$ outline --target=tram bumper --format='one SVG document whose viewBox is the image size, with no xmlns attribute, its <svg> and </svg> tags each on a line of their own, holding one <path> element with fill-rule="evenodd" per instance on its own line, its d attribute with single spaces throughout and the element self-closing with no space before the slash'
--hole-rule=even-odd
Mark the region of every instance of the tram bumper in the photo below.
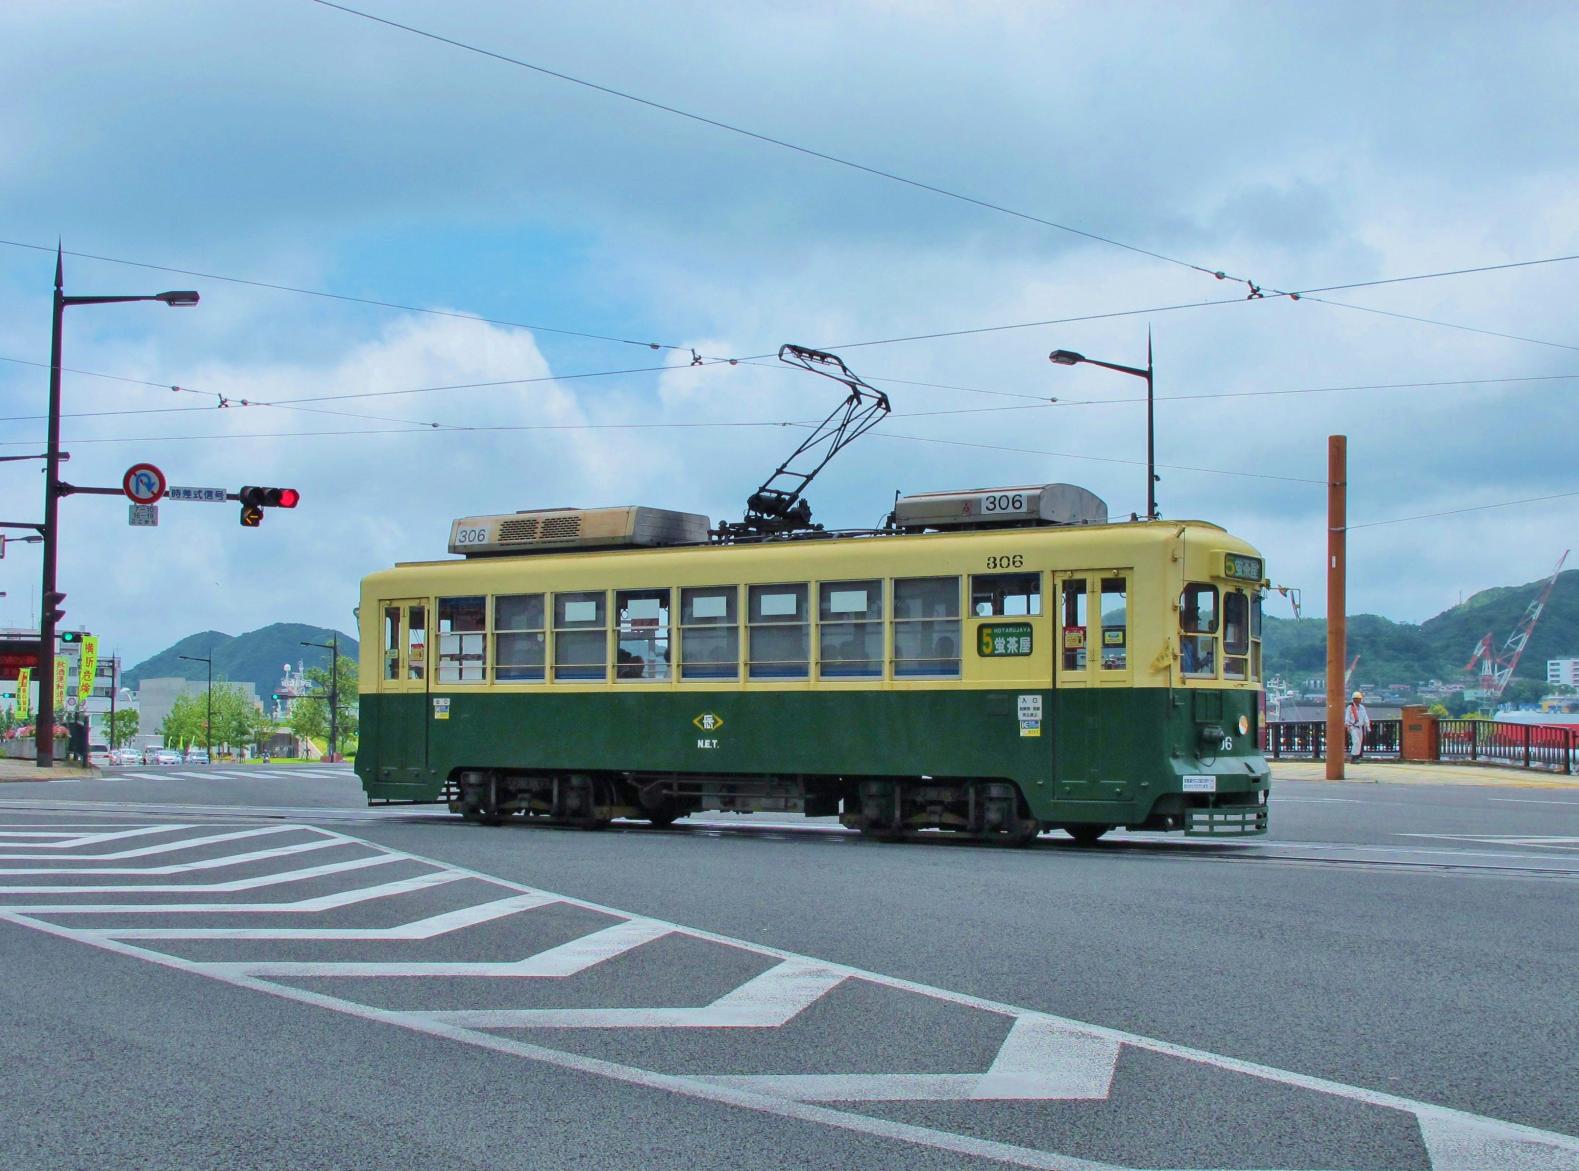
<svg viewBox="0 0 1579 1171">
<path fill-rule="evenodd" d="M 1265 802 L 1266 792 L 1244 794 L 1256 800 L 1254 804 L 1223 804 L 1201 805 L 1187 804 L 1184 811 L 1184 831 L 1187 836 L 1241 836 L 1265 834 L 1268 828 L 1268 808 Z"/>
</svg>

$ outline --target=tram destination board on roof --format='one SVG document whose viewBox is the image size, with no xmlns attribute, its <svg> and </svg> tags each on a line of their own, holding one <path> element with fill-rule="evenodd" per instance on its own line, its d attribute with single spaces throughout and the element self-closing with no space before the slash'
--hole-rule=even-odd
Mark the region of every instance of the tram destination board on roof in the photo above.
<svg viewBox="0 0 1579 1171">
<path fill-rule="evenodd" d="M 1021 844 L 1056 828 L 1088 843 L 1112 828 L 1240 835 L 1266 832 L 1268 771 L 1260 746 L 1262 558 L 1253 547 L 1205 520 L 1108 522 L 1106 504 L 1082 488 L 1057 484 L 903 496 L 883 530 L 746 535 L 696 514 L 644 507 L 536 510 L 456 520 L 448 547 L 462 558 L 400 565 L 365 578 L 361 592 L 361 637 L 382 652 L 362 660 L 360 777 L 371 801 L 442 802 L 473 821 L 519 817 L 592 827 L 623 817 L 662 825 L 698 811 L 789 812 L 835 817 L 866 834 L 894 839 L 931 831 Z"/>
</svg>

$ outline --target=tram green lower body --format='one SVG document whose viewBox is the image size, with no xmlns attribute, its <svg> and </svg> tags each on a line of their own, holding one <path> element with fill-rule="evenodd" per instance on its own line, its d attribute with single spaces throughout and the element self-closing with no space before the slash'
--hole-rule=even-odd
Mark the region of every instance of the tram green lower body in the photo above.
<svg viewBox="0 0 1579 1171">
<path fill-rule="evenodd" d="M 431 802 L 455 798 L 462 777 L 598 777 L 629 785 L 714 779 L 748 792 L 752 784 L 808 794 L 804 812 L 831 813 L 829 795 L 841 798 L 847 812 L 862 787 L 965 789 L 987 781 L 1013 784 L 1022 800 L 1021 815 L 1044 825 L 1092 825 L 1242 834 L 1265 833 L 1268 768 L 1257 744 L 1256 692 L 1245 690 L 1161 689 L 779 691 L 706 693 L 640 690 L 625 692 L 513 693 L 458 690 L 362 695 L 357 771 L 371 801 Z"/>
</svg>

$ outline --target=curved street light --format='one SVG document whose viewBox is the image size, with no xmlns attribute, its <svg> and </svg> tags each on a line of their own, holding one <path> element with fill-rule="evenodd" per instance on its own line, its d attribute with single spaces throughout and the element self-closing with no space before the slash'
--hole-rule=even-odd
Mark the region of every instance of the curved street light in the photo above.
<svg viewBox="0 0 1579 1171">
<path fill-rule="evenodd" d="M 1155 490 L 1154 427 L 1153 365 L 1151 337 L 1148 329 L 1148 363 L 1146 368 L 1131 367 L 1088 358 L 1077 352 L 1059 349 L 1050 353 L 1048 357 L 1052 363 L 1065 366 L 1088 364 L 1142 378 L 1146 381 L 1147 419 L 1147 520 L 1157 519 Z"/>
</svg>

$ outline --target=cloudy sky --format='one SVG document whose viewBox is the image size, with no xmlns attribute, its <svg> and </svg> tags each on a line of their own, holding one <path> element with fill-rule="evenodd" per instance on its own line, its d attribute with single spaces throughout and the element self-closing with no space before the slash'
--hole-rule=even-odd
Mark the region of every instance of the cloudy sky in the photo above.
<svg viewBox="0 0 1579 1171">
<path fill-rule="evenodd" d="M 1481 588 L 1542 578 L 1579 533 L 1575 313 L 1579 211 L 1579 14 L 1571 4 L 952 4 L 930 0 L 765 4 L 360 1 L 361 11 L 433 34 L 429 38 L 309 0 L 14 0 L 0 8 L 0 455 L 43 450 L 54 243 L 63 241 L 68 294 L 137 294 L 196 287 L 198 309 L 139 304 L 69 309 L 64 339 L 66 479 L 107 486 L 144 459 L 182 486 L 295 485 L 303 504 L 242 530 L 233 505 L 164 503 L 158 528 L 129 528 L 124 498 L 79 496 L 63 502 L 60 574 L 68 615 L 137 661 L 189 632 L 301 620 L 349 631 L 359 577 L 397 561 L 443 556 L 451 518 L 532 507 L 645 503 L 730 517 L 798 439 L 783 423 L 821 418 L 839 399 L 832 383 L 758 359 L 788 341 L 831 350 L 893 398 L 893 416 L 832 464 L 809 492 L 818 519 L 835 527 L 875 524 L 896 491 L 1074 481 L 1125 514 L 1145 507 L 1144 383 L 1116 373 L 1048 364 L 1054 347 L 1138 366 L 1155 338 L 1160 512 L 1217 521 L 1261 547 L 1273 578 L 1322 609 L 1327 436 L 1350 438 L 1350 609 L 1418 622 Z M 0 627 L 36 623 L 39 547 L 12 543 L 0 565 Z M 0 462 L 4 521 L 30 521 L 42 510 L 38 463 Z M 1498 265 L 1517 267 L 1385 284 L 1373 282 Z"/>
</svg>

